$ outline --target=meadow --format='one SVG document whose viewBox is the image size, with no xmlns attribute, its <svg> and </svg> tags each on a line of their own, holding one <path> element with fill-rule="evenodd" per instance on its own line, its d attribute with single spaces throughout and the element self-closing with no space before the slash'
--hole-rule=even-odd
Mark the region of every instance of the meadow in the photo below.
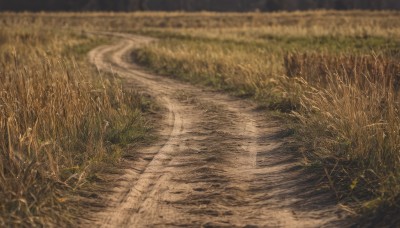
<svg viewBox="0 0 400 228">
<path fill-rule="evenodd" d="M 0 225 L 25 225 L 68 222 L 79 204 L 70 200 L 75 191 L 86 184 L 104 162 L 117 162 L 125 145 L 145 138 L 149 131 L 143 116 L 146 103 L 139 94 L 122 90 L 117 78 L 107 75 L 102 75 L 89 65 L 84 56 L 92 47 L 111 41 L 85 33 L 91 31 L 111 31 L 141 34 L 158 38 L 156 43 L 134 51 L 133 56 L 137 62 L 157 73 L 194 83 L 200 86 L 208 86 L 256 101 L 266 114 L 280 119 L 292 132 L 298 143 L 298 152 L 303 158 L 303 164 L 313 172 L 319 173 L 340 202 L 355 213 L 366 214 L 399 210 L 400 196 L 400 12 L 332 11 L 314 11 L 316 12 L 222 14 L 214 13 L 78 13 L 0 14 L 0 189 L 0 198 L 5 199 L 0 206 Z"/>
</svg>

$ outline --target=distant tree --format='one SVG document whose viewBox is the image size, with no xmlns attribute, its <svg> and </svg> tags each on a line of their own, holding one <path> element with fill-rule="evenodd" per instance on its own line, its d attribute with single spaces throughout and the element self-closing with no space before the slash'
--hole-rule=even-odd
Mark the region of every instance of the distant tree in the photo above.
<svg viewBox="0 0 400 228">
<path fill-rule="evenodd" d="M 267 0 L 267 2 L 265 4 L 264 11 L 274 11 L 283 10 L 282 4 L 280 2 L 282 1 L 276 0 Z"/>
<path fill-rule="evenodd" d="M 262 11 L 266 8 L 265 7 L 267 0 L 241 0 L 241 11 L 253 11 L 258 10 Z"/>
<path fill-rule="evenodd" d="M 128 7 L 129 10 L 134 11 L 143 11 L 144 9 L 144 0 L 129 0 Z"/>
<path fill-rule="evenodd" d="M 335 3 L 335 9 L 342 10 L 344 10 L 349 9 L 350 5 L 349 6 L 348 0 L 336 0 Z"/>
<path fill-rule="evenodd" d="M 188 11 L 199 11 L 203 10 L 214 11 L 253 11 L 257 9 L 264 11 L 290 10 L 303 10 L 316 9 L 320 8 L 345 10 L 352 9 L 383 9 L 400 10 L 400 0 L 0 0 L 0 11 L 77 11 L 81 10 L 110 11 L 129 11 L 148 10 L 171 11 L 185 10 Z"/>
</svg>

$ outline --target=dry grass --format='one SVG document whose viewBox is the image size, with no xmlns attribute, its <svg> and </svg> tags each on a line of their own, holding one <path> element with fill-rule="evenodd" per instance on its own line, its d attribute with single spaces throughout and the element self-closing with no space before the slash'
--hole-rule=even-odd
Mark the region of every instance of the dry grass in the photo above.
<svg viewBox="0 0 400 228">
<path fill-rule="evenodd" d="M 321 169 L 321 175 L 327 175 L 332 181 L 331 186 L 341 202 L 349 202 L 358 209 L 375 209 L 382 206 L 398 207 L 400 195 L 400 117 L 399 76 L 400 70 L 399 59 L 400 29 L 398 13 L 388 13 L 351 12 L 347 13 L 333 12 L 317 12 L 315 13 L 273 14 L 253 14 L 261 20 L 253 26 L 230 26 L 204 29 L 180 28 L 148 29 L 141 31 L 162 38 L 157 44 L 138 50 L 135 55 L 138 61 L 162 74 L 172 75 L 189 81 L 200 82 L 243 95 L 249 95 L 268 107 L 286 112 L 297 119 L 296 130 L 298 137 L 306 145 L 305 162 L 309 167 Z"/>
<path fill-rule="evenodd" d="M 118 160 L 121 152 L 117 147 L 142 138 L 146 132 L 146 127 L 140 110 L 143 105 L 140 95 L 123 92 L 117 80 L 105 75 L 101 75 L 81 57 L 84 51 L 101 42 L 97 39 L 51 28 L 28 27 L 24 24 L 14 23 L 11 29 L 2 27 L 0 34 L 0 197 L 0 226 L 36 226 L 46 224 L 58 224 L 65 225 L 71 217 L 69 211 L 74 200 L 74 192 L 88 182 L 88 178 L 96 172 L 103 161 L 112 162 Z M 73 59 L 80 59 L 80 63 Z"/>
<path fill-rule="evenodd" d="M 106 158 L 118 158 L 118 153 L 110 153 L 110 140 L 114 143 L 128 142 L 143 136 L 144 129 L 137 108 L 143 104 L 136 98 L 127 105 L 132 96 L 126 96 L 116 84 L 104 77 L 100 82 L 92 79 L 93 71 L 79 63 L 85 60 L 72 61 L 71 56 L 80 56 L 100 41 L 85 35 L 81 31 L 112 31 L 141 33 L 161 38 L 157 44 L 136 51 L 135 56 L 138 61 L 159 72 L 254 98 L 271 109 L 290 112 L 300 124 L 296 131 L 307 147 L 306 162 L 310 167 L 323 168 L 321 174 L 331 176 L 332 186 L 341 202 L 359 202 L 362 208 L 375 209 L 382 205 L 398 207 L 400 197 L 399 100 L 398 88 L 399 70 L 400 12 L 330 11 L 317 12 L 221 14 L 215 13 L 143 13 L 121 14 L 106 13 L 18 14 L 0 14 L 0 147 L 1 154 L 0 171 L 0 198 L 5 199 L 0 206 L 0 225 L 30 225 L 65 221 L 65 214 L 59 214 L 68 208 L 70 199 L 66 193 L 82 185 L 93 172 L 95 164 Z"/>
<path fill-rule="evenodd" d="M 277 79 L 274 75 L 281 71 L 281 67 L 276 64 L 278 56 L 269 55 L 266 50 L 260 49 L 255 46 L 241 46 L 235 43 L 221 42 L 201 42 L 194 40 L 186 40 L 182 44 L 181 40 L 168 40 L 144 48 L 135 53 L 135 58 L 139 61 L 156 69 L 159 73 L 173 75 L 189 81 L 204 83 L 218 88 L 237 92 L 241 95 L 251 95 L 260 98 L 273 97 L 277 92 Z"/>
<path fill-rule="evenodd" d="M 302 126 L 299 131 L 308 136 L 307 140 L 315 152 L 310 156 L 317 156 L 317 160 L 324 163 L 324 167 L 330 167 L 330 173 L 336 176 L 335 190 L 340 198 L 350 196 L 358 198 L 366 208 L 372 208 L 383 202 L 392 204 L 396 204 L 400 191 L 400 93 L 400 65 L 398 61 L 382 56 L 329 56 L 317 54 L 293 54 L 286 58 L 286 68 L 290 76 L 299 77 L 304 91 L 299 100 L 302 108 L 294 113 L 302 122 Z"/>
<path fill-rule="evenodd" d="M 190 13 L 174 12 L 176 13 L 150 12 L 122 13 L 47 13 L 43 14 L 37 13 L 2 13 L 0 17 L 3 26 L 11 26 L 15 24 L 28 25 L 36 28 L 51 27 L 62 29 L 106 30 L 131 31 L 160 31 L 164 33 L 169 30 L 175 34 L 181 32 L 188 34 L 192 34 L 196 37 L 201 36 L 207 36 L 220 37 L 220 33 L 238 38 L 249 38 L 254 39 L 256 34 L 267 34 L 275 36 L 285 35 L 298 36 L 349 35 L 362 37 L 367 36 L 380 36 L 399 37 L 399 12 L 393 11 L 350 11 L 346 12 L 334 11 L 317 11 L 315 12 L 293 12 L 263 13 L 212 13 L 208 12 Z"/>
</svg>

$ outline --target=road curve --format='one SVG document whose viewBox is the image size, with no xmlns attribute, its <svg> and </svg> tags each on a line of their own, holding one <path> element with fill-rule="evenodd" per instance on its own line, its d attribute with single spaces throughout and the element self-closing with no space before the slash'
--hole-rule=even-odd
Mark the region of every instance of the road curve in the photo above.
<svg viewBox="0 0 400 228">
<path fill-rule="evenodd" d="M 135 48 L 155 42 L 151 38 L 133 35 L 102 33 L 119 38 L 116 44 L 98 47 L 89 53 L 90 60 L 99 70 L 112 72 L 122 77 L 125 87 L 144 91 L 152 95 L 166 108 L 165 117 L 159 127 L 161 138 L 158 143 L 139 150 L 107 197 L 107 207 L 91 215 L 89 226 L 110 227 L 271 227 L 310 227 L 333 226 L 339 225 L 343 214 L 334 204 L 331 195 L 315 191 L 315 179 L 301 170 L 296 153 L 289 150 L 288 141 L 278 123 L 266 120 L 262 112 L 257 111 L 253 103 L 183 83 L 173 79 L 148 73 L 133 63 L 130 53 Z"/>
</svg>

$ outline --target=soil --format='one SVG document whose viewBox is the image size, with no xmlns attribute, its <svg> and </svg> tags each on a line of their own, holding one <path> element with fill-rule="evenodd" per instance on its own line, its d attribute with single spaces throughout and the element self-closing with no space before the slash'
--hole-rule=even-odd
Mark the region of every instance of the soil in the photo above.
<svg viewBox="0 0 400 228">
<path fill-rule="evenodd" d="M 124 86 L 151 94 L 166 110 L 157 130 L 161 138 L 155 143 L 136 150 L 134 157 L 127 161 L 122 174 L 114 175 L 113 188 L 101 199 L 106 206 L 97 210 L 88 217 L 86 225 L 90 227 L 265 227 L 316 227 L 343 226 L 348 214 L 338 206 L 332 193 L 325 188 L 319 189 L 316 177 L 303 169 L 299 153 L 291 147 L 292 143 L 279 122 L 266 117 L 265 112 L 260 111 L 253 102 L 178 81 L 171 78 L 152 74 L 134 64 L 131 55 L 133 49 L 156 42 L 151 38 L 135 35 L 102 33 L 119 38 L 117 43 L 99 47 L 89 53 L 90 61 L 101 71 L 113 72 L 123 78 Z"/>
</svg>

